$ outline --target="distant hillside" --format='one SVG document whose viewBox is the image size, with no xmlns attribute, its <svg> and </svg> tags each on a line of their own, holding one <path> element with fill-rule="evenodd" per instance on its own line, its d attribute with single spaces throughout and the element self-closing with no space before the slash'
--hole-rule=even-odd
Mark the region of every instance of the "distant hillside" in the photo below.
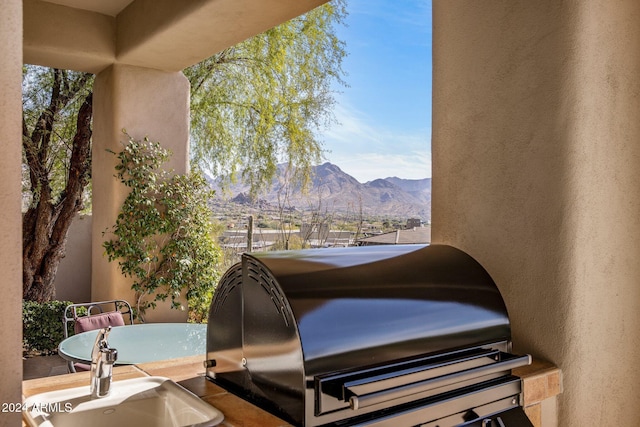
<svg viewBox="0 0 640 427">
<path fill-rule="evenodd" d="M 341 170 L 337 165 L 328 162 L 313 168 L 312 182 L 306 194 L 302 194 L 299 188 L 287 189 L 284 185 L 284 167 L 279 167 L 278 177 L 274 179 L 269 189 L 258 196 L 258 200 L 252 200 L 247 196 L 249 188 L 243 184 L 235 184 L 221 192 L 217 185 L 213 185 L 220 198 L 240 204 L 259 206 L 278 206 L 279 194 L 282 201 L 288 189 L 289 198 L 284 207 L 302 210 L 317 210 L 319 205 L 323 211 L 346 213 L 358 213 L 361 205 L 364 215 L 376 215 L 400 218 L 417 217 L 426 220 L 430 220 L 431 200 L 431 179 L 409 180 L 393 177 L 361 183 Z"/>
<path fill-rule="evenodd" d="M 418 179 L 418 180 L 403 179 L 395 177 L 389 177 L 384 179 L 394 184 L 401 188 L 403 190 L 413 195 L 413 196 L 430 204 L 431 198 L 431 178 Z"/>
</svg>

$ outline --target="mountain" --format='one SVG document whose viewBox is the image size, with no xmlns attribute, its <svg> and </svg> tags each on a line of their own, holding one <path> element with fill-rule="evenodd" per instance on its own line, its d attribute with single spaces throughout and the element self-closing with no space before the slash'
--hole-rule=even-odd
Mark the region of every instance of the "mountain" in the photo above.
<svg viewBox="0 0 640 427">
<path fill-rule="evenodd" d="M 259 195 L 257 200 L 252 200 L 248 197 L 249 187 L 243 184 L 236 184 L 222 190 L 217 184 L 213 184 L 217 197 L 239 204 L 258 206 L 262 208 L 279 206 L 281 202 L 286 209 L 317 210 L 339 213 L 359 214 L 360 208 L 365 215 L 386 216 L 397 218 L 417 217 L 426 220 L 430 220 L 431 196 L 431 179 L 409 180 L 392 177 L 361 183 L 340 169 L 337 165 L 328 162 L 313 168 L 311 183 L 305 194 L 301 192 L 299 186 L 288 186 L 284 166 L 278 167 L 278 173 L 267 190 Z"/>
<path fill-rule="evenodd" d="M 389 177 L 384 179 L 394 184 L 415 197 L 420 200 L 430 203 L 431 199 L 431 178 L 418 179 L 418 180 L 403 179 L 395 177 Z"/>
</svg>

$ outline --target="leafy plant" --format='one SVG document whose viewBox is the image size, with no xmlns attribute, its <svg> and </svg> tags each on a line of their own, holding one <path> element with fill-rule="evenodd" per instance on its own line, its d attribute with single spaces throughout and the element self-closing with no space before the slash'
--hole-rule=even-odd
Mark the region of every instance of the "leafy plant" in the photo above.
<svg viewBox="0 0 640 427">
<path fill-rule="evenodd" d="M 116 176 L 130 191 L 124 202 L 115 224 L 110 231 L 113 238 L 102 243 L 109 261 L 118 260 L 119 267 L 124 276 L 134 278 L 132 288 L 136 294 L 136 312 L 143 322 L 146 309 L 156 307 L 156 302 L 170 299 L 172 309 L 184 309 L 179 298 L 184 295 L 190 303 L 202 310 L 203 301 L 211 296 L 219 278 L 218 264 L 220 257 L 220 251 L 213 238 L 214 229 L 210 219 L 211 214 L 207 204 L 213 193 L 202 174 L 197 170 L 185 175 L 175 174 L 161 169 L 161 165 L 169 159 L 171 153 L 156 142 L 152 142 L 146 137 L 140 142 L 124 132 L 129 139 L 121 152 L 116 154 L 119 160 L 116 170 Z"/>
<path fill-rule="evenodd" d="M 41 303 L 24 300 L 22 314 L 23 318 L 23 346 L 24 350 L 41 354 L 52 354 L 57 351 L 57 347 L 64 337 L 62 318 L 66 306 L 73 303 L 68 301 L 52 301 Z"/>
</svg>

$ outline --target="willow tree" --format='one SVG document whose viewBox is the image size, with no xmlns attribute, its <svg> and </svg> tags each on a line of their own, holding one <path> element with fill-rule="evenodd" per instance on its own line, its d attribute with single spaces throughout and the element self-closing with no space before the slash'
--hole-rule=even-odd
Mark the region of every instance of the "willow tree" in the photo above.
<svg viewBox="0 0 640 427">
<path fill-rule="evenodd" d="M 215 176 L 234 177 L 239 170 L 255 192 L 275 175 L 277 162 L 285 161 L 307 176 L 312 165 L 321 159 L 321 144 L 315 133 L 333 120 L 332 109 L 334 101 L 331 89 L 334 82 L 343 83 L 341 66 L 345 47 L 334 32 L 345 16 L 345 0 L 334 0 L 308 13 L 223 51 L 184 71 L 191 84 L 192 148 L 193 160 Z M 25 299 L 45 301 L 54 297 L 54 281 L 60 259 L 64 256 L 67 232 L 73 216 L 83 208 L 83 196 L 90 177 L 91 97 L 93 76 L 39 67 L 26 67 L 23 80 L 23 163 L 25 191 L 29 198 L 28 209 L 23 220 L 23 295 Z"/>
<path fill-rule="evenodd" d="M 321 160 L 322 146 L 317 134 L 333 121 L 334 92 L 332 88 L 335 83 L 344 85 L 342 63 L 345 53 L 344 43 L 337 37 L 335 29 L 342 24 L 346 15 L 345 0 L 334 0 L 305 14 L 223 51 L 184 71 L 191 83 L 191 127 L 193 160 L 199 162 L 201 167 L 216 176 L 233 179 L 239 175 L 243 182 L 250 185 L 254 194 L 274 177 L 278 163 L 286 162 L 303 183 L 308 177 L 312 166 Z"/>
</svg>

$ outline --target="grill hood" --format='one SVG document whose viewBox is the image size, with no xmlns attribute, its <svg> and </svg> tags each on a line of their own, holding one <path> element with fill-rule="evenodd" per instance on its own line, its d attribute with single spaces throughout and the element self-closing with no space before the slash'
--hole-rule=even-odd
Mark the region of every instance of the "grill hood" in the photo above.
<svg viewBox="0 0 640 427">
<path fill-rule="evenodd" d="M 241 262 L 228 270 L 221 280 L 210 309 L 207 343 L 207 376 L 239 394 L 267 407 L 294 423 L 301 425 L 321 425 L 335 419 L 332 414 L 350 404 L 343 399 L 317 399 L 322 387 L 332 396 L 331 383 L 323 380 L 352 372 L 374 371 L 381 366 L 412 364 L 440 355 L 486 348 L 510 351 L 510 326 L 505 304 L 494 282 L 482 266 L 464 252 L 446 245 L 407 245 L 320 249 L 244 254 Z"/>
</svg>

